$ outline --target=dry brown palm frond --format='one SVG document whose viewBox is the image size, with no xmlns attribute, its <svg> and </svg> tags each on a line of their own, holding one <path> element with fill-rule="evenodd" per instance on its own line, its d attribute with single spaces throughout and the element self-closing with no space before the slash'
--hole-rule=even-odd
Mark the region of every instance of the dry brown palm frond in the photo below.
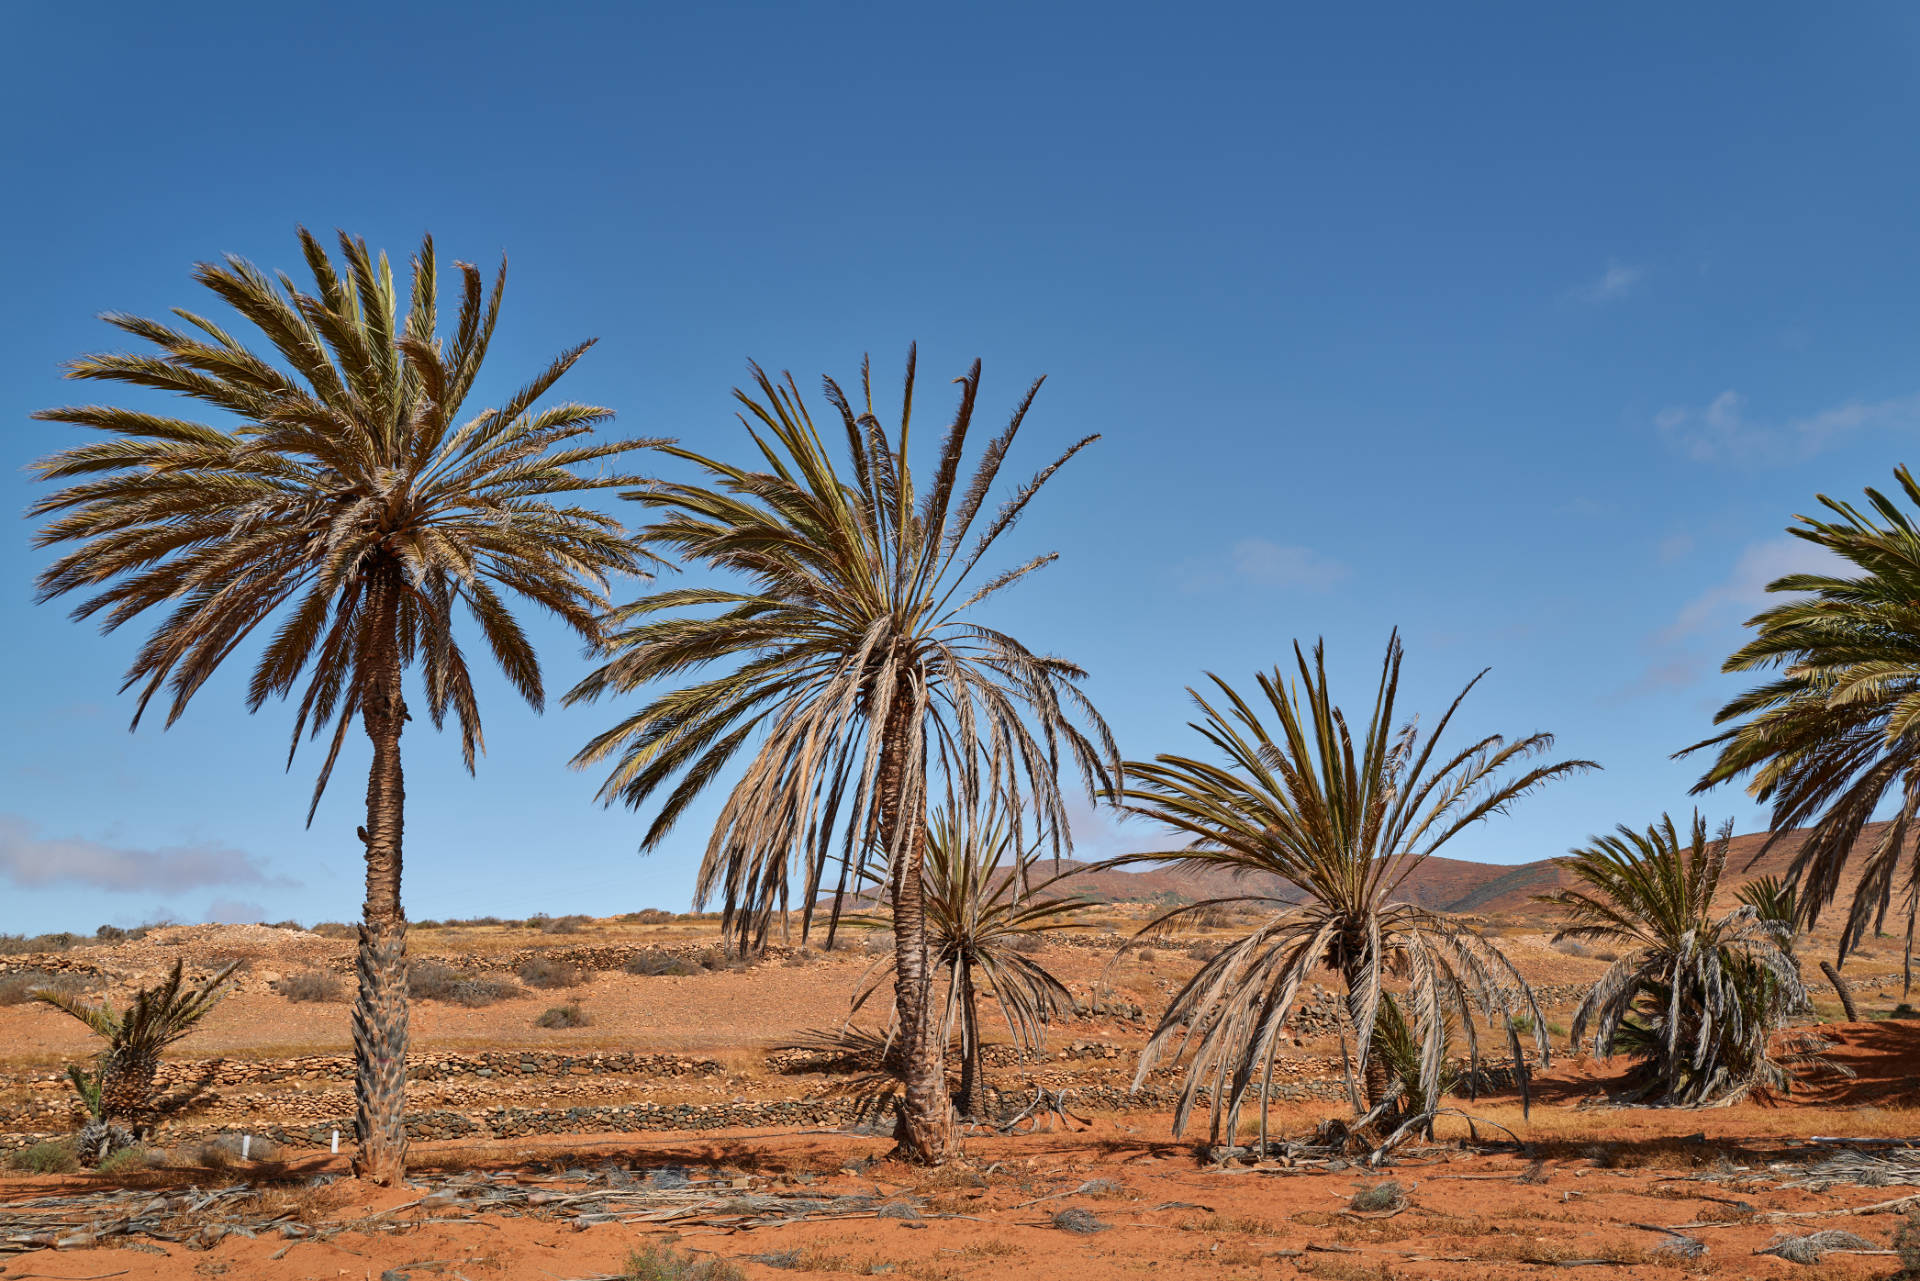
<svg viewBox="0 0 1920 1281">
<path fill-rule="evenodd" d="M 1372 1042 L 1390 973 L 1407 982 L 1399 1004 L 1419 1049 L 1418 1096 L 1437 1099 L 1446 1053 L 1445 1019 L 1455 1014 L 1476 1076 L 1480 1055 L 1474 1010 L 1503 1027 L 1524 1095 L 1526 1062 L 1516 1030 L 1525 1014 L 1540 1058 L 1546 1057 L 1545 1023 L 1528 985 L 1496 945 L 1466 922 L 1404 902 L 1400 887 L 1425 859 L 1471 825 L 1500 812 L 1527 792 L 1592 762 L 1531 763 L 1552 746 L 1551 736 L 1485 737 L 1443 754 L 1438 746 L 1475 677 L 1428 733 L 1393 723 L 1402 653 L 1397 633 L 1389 643 L 1370 718 L 1358 737 L 1332 699 L 1321 646 L 1309 657 L 1296 646 L 1297 686 L 1277 671 L 1258 677 L 1262 710 L 1215 676 L 1213 698 L 1193 693 L 1203 717 L 1194 727 L 1216 752 L 1213 760 L 1161 755 L 1152 762 L 1127 762 L 1129 808 L 1189 838 L 1185 848 L 1139 853 L 1108 864 L 1169 860 L 1198 869 L 1267 874 L 1306 895 L 1302 902 L 1254 893 L 1209 902 L 1240 902 L 1264 909 L 1265 919 L 1206 962 L 1174 997 L 1140 1060 L 1137 1085 L 1164 1055 L 1185 1058 L 1188 1074 L 1175 1113 L 1176 1134 L 1184 1128 L 1203 1088 L 1210 1094 L 1214 1141 L 1236 1132 L 1240 1110 L 1258 1085 L 1262 1144 L 1266 1139 L 1266 1100 L 1279 1034 L 1311 973 L 1324 966 L 1343 975 L 1355 1038 L 1354 1063 L 1367 1088 L 1352 1099 L 1358 1114 L 1381 1105 L 1389 1084 Z M 1144 933 L 1211 904 L 1193 904 L 1161 915 Z"/>
</svg>

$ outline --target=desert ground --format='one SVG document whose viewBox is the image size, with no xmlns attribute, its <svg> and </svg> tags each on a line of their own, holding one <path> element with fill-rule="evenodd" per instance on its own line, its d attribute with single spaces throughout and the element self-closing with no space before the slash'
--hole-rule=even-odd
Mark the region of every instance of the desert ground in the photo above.
<svg viewBox="0 0 1920 1281">
<path fill-rule="evenodd" d="M 1894 1140 L 1913 1134 L 1920 1024 L 1902 1005 L 1899 940 L 1877 940 L 1848 967 L 1862 1021 L 1843 1023 L 1832 991 L 1821 990 L 1815 1010 L 1853 1077 L 1813 1083 L 1789 1096 L 1691 1112 L 1610 1106 L 1608 1084 L 1624 1067 L 1566 1050 L 1566 1020 L 1605 960 L 1556 950 L 1540 925 L 1517 916 L 1487 923 L 1542 995 L 1555 1063 L 1535 1077 L 1530 1111 L 1511 1090 L 1455 1103 L 1475 1121 L 1452 1117 L 1374 1170 L 1308 1144 L 1321 1120 L 1346 1114 L 1329 974 L 1284 1051 L 1271 1132 L 1303 1143 L 1292 1159 L 1253 1160 L 1209 1149 L 1205 1107 L 1180 1139 L 1170 1132 L 1174 1072 L 1156 1071 L 1138 1096 L 1126 1092 L 1155 1013 L 1233 924 L 1121 948 L 1151 908 L 1107 902 L 1036 954 L 1073 988 L 1082 1013 L 1051 1028 L 1044 1059 L 1022 1063 L 1007 1045 L 988 1056 L 1003 1117 L 1041 1090 L 1065 1090 L 1066 1114 L 969 1128 L 961 1160 L 931 1172 L 890 1161 L 888 1134 L 855 1111 L 859 1065 L 792 1045 L 840 1025 L 878 940 L 846 935 L 833 952 L 778 944 L 752 965 L 726 959 L 712 918 L 576 920 L 415 928 L 415 963 L 509 989 L 483 1005 L 457 993 L 417 1001 L 413 1016 L 413 1186 L 388 1192 L 354 1182 L 329 1140 L 351 1117 L 349 993 L 295 1001 L 288 991 L 351 972 L 352 943 L 339 931 L 260 926 L 163 927 L 132 940 L 0 957 L 0 1139 L 15 1155 L 0 1183 L 1 1278 L 649 1277 L 635 1251 L 731 1265 L 748 1277 L 893 1274 L 917 1278 L 1153 1276 L 1514 1277 L 1574 1266 L 1622 1276 L 1885 1276 L 1919 1167 Z M 241 960 L 237 989 L 169 1058 L 168 1073 L 210 1085 L 200 1103 L 159 1132 L 149 1161 L 107 1174 L 33 1172 L 20 1155 L 73 1126 L 63 1064 L 85 1062 L 95 1048 L 78 1022 L 17 996 L 30 977 L 121 995 L 179 959 L 193 972 Z M 1809 1264 L 1761 1252 L 1776 1240 L 1829 1229 L 1855 1235 Z M 585 1026 L 541 1027 L 542 1014 L 577 1005 Z"/>
</svg>

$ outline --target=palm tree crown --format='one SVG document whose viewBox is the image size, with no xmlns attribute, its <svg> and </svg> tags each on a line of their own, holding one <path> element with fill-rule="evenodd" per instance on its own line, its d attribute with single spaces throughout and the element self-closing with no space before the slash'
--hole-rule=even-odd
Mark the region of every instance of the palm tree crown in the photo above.
<svg viewBox="0 0 1920 1281">
<path fill-rule="evenodd" d="M 723 893 L 727 926 L 745 942 L 763 940 L 772 913 L 789 902 L 789 863 L 799 868 L 803 934 L 837 845 L 841 868 L 833 904 L 877 861 L 889 874 L 900 962 L 902 1037 L 910 1061 L 909 1109 L 945 1109 L 935 1041 L 913 1023 L 928 1006 L 921 876 L 930 759 L 940 762 L 965 804 L 999 792 L 1017 818 L 1029 802 L 1053 840 L 1071 841 L 1057 773 L 1070 758 L 1088 789 L 1112 786 L 1118 757 L 1105 726 L 1078 688 L 1083 670 L 979 622 L 973 607 L 1055 559 L 1046 553 L 976 583 L 975 570 L 1055 471 L 1095 437 L 1081 439 L 987 514 L 988 497 L 1040 384 L 1034 383 L 963 484 L 962 470 L 978 393 L 979 362 L 959 381 L 960 400 L 923 488 L 909 463 L 915 360 L 910 352 L 896 435 L 881 425 L 864 365 L 857 406 L 831 378 L 824 387 L 843 433 L 843 460 L 826 446 L 791 376 L 778 383 L 754 367 L 754 390 L 736 392 L 761 467 L 736 466 L 684 449 L 667 450 L 704 473 L 703 483 L 662 483 L 630 496 L 662 513 L 644 537 L 694 563 L 747 580 L 657 592 L 617 611 L 606 663 L 569 694 L 569 702 L 675 683 L 594 739 L 575 758 L 578 765 L 612 762 L 600 795 L 637 807 L 666 791 L 642 847 L 657 846 L 685 810 L 749 744 L 756 744 L 716 821 L 696 884 L 699 899 Z M 914 1146 L 924 1160 L 945 1149 L 924 1130 Z M 722 673 L 682 685 L 685 673 L 718 664 Z"/>
<path fill-rule="evenodd" d="M 1729 702 L 1715 718 L 1726 732 L 1685 750 L 1719 749 L 1695 793 L 1746 776 L 1748 793 L 1772 807 L 1772 833 L 1760 854 L 1797 828 L 1810 827 L 1786 874 L 1798 886 L 1802 923 L 1809 928 L 1837 895 L 1843 871 L 1864 828 L 1884 799 L 1897 792 L 1898 808 L 1867 854 L 1837 949 L 1842 961 L 1868 930 L 1883 927 L 1897 876 L 1902 870 L 1910 968 L 1913 927 L 1920 904 L 1920 847 L 1913 824 L 1920 807 L 1920 523 L 1892 497 L 1868 488 L 1870 512 L 1821 495 L 1830 518 L 1803 517 L 1788 532 L 1830 552 L 1858 573 L 1800 573 L 1770 582 L 1768 590 L 1797 596 L 1750 619 L 1755 636 L 1723 664 L 1729 673 L 1780 669 L 1780 674 Z M 1904 465 L 1894 473 L 1908 505 L 1920 507 L 1920 487 Z"/>
<path fill-rule="evenodd" d="M 591 639 L 608 574 L 640 572 L 647 560 L 605 514 L 547 501 L 551 495 L 644 483 L 632 474 L 581 475 L 572 468 L 652 444 L 632 439 L 569 445 L 612 417 L 607 409 L 574 403 L 532 408 L 592 343 L 569 349 L 500 407 L 458 420 L 493 335 L 505 282 L 504 260 L 489 297 L 474 266 L 458 264 L 464 286 L 454 335 L 439 337 L 435 246 L 423 239 L 404 315 L 386 257 L 371 258 L 364 242 L 341 235 L 344 275 L 312 235 L 299 231 L 317 297 L 238 258 L 198 266 L 194 276 L 266 337 L 288 370 L 253 352 L 213 321 L 177 308 L 185 328 L 115 313 L 108 323 L 159 348 L 158 354 L 99 354 L 72 363 L 69 377 L 171 391 L 237 421 L 229 428 L 95 404 L 42 411 L 35 417 L 99 430 L 110 438 L 57 453 L 35 465 L 44 481 L 77 481 L 35 503 L 33 515 L 59 514 L 36 535 L 37 546 L 79 543 L 40 574 L 39 600 L 89 590 L 74 617 L 101 615 L 108 632 L 157 607 L 168 610 L 134 660 L 125 684 L 141 686 L 134 724 L 163 685 L 170 689 L 169 726 L 223 661 L 278 610 L 291 605 L 263 649 L 248 692 L 249 711 L 307 679 L 292 738 L 337 726 L 312 799 L 317 803 L 348 726 L 372 693 L 376 649 L 393 646 L 402 665 L 421 663 L 433 724 L 454 712 L 469 770 L 483 741 L 466 655 L 454 638 L 454 610 L 464 606 L 507 679 L 537 709 L 545 699 L 538 659 L 498 588 L 539 605 Z"/>
<path fill-rule="evenodd" d="M 1372 712 L 1358 743 L 1331 696 L 1321 645 L 1310 661 L 1296 644 L 1297 691 L 1278 670 L 1258 677 L 1259 692 L 1276 726 L 1224 681 L 1212 677 L 1221 704 L 1190 690 L 1204 720 L 1192 726 L 1217 751 L 1217 761 L 1161 754 L 1151 763 L 1127 762 L 1129 808 L 1191 838 L 1186 848 L 1129 855 L 1118 862 L 1172 860 L 1189 867 L 1278 880 L 1273 887 L 1177 908 L 1148 925 L 1150 930 L 1221 903 L 1254 903 L 1272 915 L 1207 963 L 1176 993 L 1140 1060 L 1136 1086 L 1170 1048 L 1191 1056 L 1175 1132 L 1183 1129 L 1202 1084 L 1209 1086 L 1214 1139 L 1235 1134 L 1240 1106 L 1257 1079 L 1268 1080 L 1278 1037 L 1303 983 L 1323 965 L 1342 974 L 1369 1107 L 1385 1105 L 1386 1073 L 1371 1052 L 1389 972 L 1406 978 L 1406 995 L 1398 1004 L 1421 1047 L 1420 1098 L 1436 1099 L 1446 1051 L 1446 1015 L 1454 1012 L 1478 1067 L 1472 1004 L 1501 1013 L 1518 1072 L 1525 1073 L 1514 1016 L 1529 1013 L 1537 1048 L 1545 1056 L 1544 1021 L 1520 972 L 1470 925 L 1403 901 L 1400 888 L 1421 863 L 1470 825 L 1494 814 L 1531 789 L 1593 763 L 1575 760 L 1513 769 L 1552 747 L 1551 736 L 1484 737 L 1442 757 L 1437 750 L 1454 714 L 1480 677 L 1469 683 L 1428 735 L 1393 723 L 1402 651 L 1397 635 L 1389 642 Z M 1261 1129 L 1264 1143 L 1267 1108 L 1262 1090 Z"/>
<path fill-rule="evenodd" d="M 1557 861 L 1575 885 L 1537 899 L 1564 912 L 1567 921 L 1554 937 L 1606 941 L 1627 948 L 1584 998 L 1574 1017 L 1570 1036 L 1577 1046 L 1592 1027 L 1594 1053 L 1605 1056 L 1623 1048 L 1643 1061 L 1626 1085 L 1629 1097 L 1692 1104 L 1707 1102 L 1757 1085 L 1784 1086 L 1787 1077 L 1768 1057 L 1768 1038 L 1787 1016 L 1805 1005 L 1806 994 L 1789 948 L 1790 925 L 1768 917 L 1750 900 L 1716 917 L 1713 906 L 1730 849 L 1730 824 L 1710 841 L 1704 821 L 1696 812 L 1686 846 L 1668 815 L 1642 832 L 1624 826 Z M 1764 888 L 1751 896 L 1777 907 Z"/>
</svg>

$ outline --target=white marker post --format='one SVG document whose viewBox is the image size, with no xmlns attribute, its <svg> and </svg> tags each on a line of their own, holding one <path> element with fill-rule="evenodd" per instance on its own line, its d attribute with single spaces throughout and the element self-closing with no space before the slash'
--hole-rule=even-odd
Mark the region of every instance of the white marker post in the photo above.
<svg viewBox="0 0 1920 1281">
<path fill-rule="evenodd" d="M 337 1155 L 339 1151 L 340 1134 L 337 1128 L 332 1131 L 331 1144 L 331 1153 Z"/>
<path fill-rule="evenodd" d="M 249 1159 L 251 1134 L 243 1134 L 242 1150 L 241 1155 L 243 1160 Z"/>
</svg>

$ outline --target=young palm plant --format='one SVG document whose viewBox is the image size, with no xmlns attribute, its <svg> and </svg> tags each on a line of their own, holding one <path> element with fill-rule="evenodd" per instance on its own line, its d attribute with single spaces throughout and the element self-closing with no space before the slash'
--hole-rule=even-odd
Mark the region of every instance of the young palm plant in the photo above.
<svg viewBox="0 0 1920 1281">
<path fill-rule="evenodd" d="M 1064 917 L 1082 904 L 1072 899 L 1043 897 L 1062 876 L 1032 884 L 1031 875 L 1039 854 L 1038 841 L 1023 848 L 1015 844 L 1009 825 L 952 802 L 935 813 L 927 834 L 924 874 L 928 942 L 932 974 L 945 980 L 946 998 L 940 1020 L 942 1042 L 950 1043 L 957 1029 L 961 1059 L 958 1109 L 963 1116 L 980 1116 L 984 1105 L 981 1002 L 991 998 L 1023 1054 L 1044 1050 L 1046 1029 L 1055 1016 L 1071 1011 L 1075 1003 L 1067 986 L 1019 947 L 1047 932 L 1072 926 Z M 877 991 L 891 990 L 898 962 L 888 956 L 873 968 L 858 987 L 852 1008 L 857 1012 Z"/>
<path fill-rule="evenodd" d="M 403 1113 L 408 1016 L 405 916 L 401 906 L 404 674 L 417 665 L 433 725 L 453 713 L 469 772 L 483 743 L 474 686 L 453 624 L 464 609 L 511 685 L 537 710 L 544 700 L 540 663 L 509 602 L 516 596 L 551 613 L 583 637 L 596 639 L 609 574 L 642 572 L 647 561 L 614 520 L 559 496 L 644 483 L 636 474 L 577 470 L 652 442 L 586 439 L 610 411 L 574 403 L 534 407 L 589 346 L 570 348 L 499 406 L 460 419 L 499 318 L 505 263 L 488 293 L 476 268 L 460 263 L 462 289 L 453 333 L 438 333 L 438 274 L 430 237 L 413 259 L 409 294 L 399 297 L 387 260 L 342 234 L 340 266 L 304 228 L 299 234 L 316 293 L 234 258 L 198 266 L 195 277 L 265 337 L 280 363 L 255 352 L 212 320 L 178 309 L 179 326 L 116 313 L 108 323 L 158 349 L 157 353 L 89 355 L 70 366 L 69 377 L 175 392 L 218 414 L 225 426 L 97 404 L 45 410 L 38 417 L 101 431 L 109 438 L 52 455 L 35 465 L 43 480 L 73 482 L 35 503 L 39 546 L 78 543 L 40 574 L 40 600 L 86 591 L 75 618 L 101 616 L 109 632 L 153 610 L 164 614 L 134 659 L 123 688 L 140 686 L 134 724 L 164 688 L 170 726 L 216 669 L 258 629 L 269 630 L 247 691 L 249 711 L 304 684 L 291 740 L 333 729 L 306 819 L 310 824 L 350 726 L 358 719 L 372 745 L 363 843 L 367 890 L 359 941 L 359 998 L 354 1015 L 360 1175 L 389 1183 L 404 1175 Z"/>
<path fill-rule="evenodd" d="M 1605 942 L 1625 950 L 1576 1009 L 1570 1034 L 1577 1046 L 1592 1028 L 1592 1051 L 1602 1057 L 1623 1051 L 1637 1060 L 1623 1087 L 1623 1097 L 1636 1101 L 1695 1106 L 1732 1100 L 1757 1087 L 1782 1090 L 1791 1084 L 1788 1071 L 1769 1054 L 1772 1035 L 1808 998 L 1789 946 L 1790 927 L 1745 903 L 1716 916 L 1713 904 L 1730 850 L 1731 825 L 1710 840 L 1704 820 L 1696 813 L 1685 845 L 1668 815 L 1642 832 L 1624 826 L 1557 861 L 1575 884 L 1537 899 L 1564 912 L 1566 922 L 1553 937 Z"/>
<path fill-rule="evenodd" d="M 1407 980 L 1397 1004 L 1420 1047 L 1417 1098 L 1439 1098 L 1451 1011 L 1479 1071 L 1473 1006 L 1504 1030 L 1524 1092 L 1526 1077 L 1516 1015 L 1528 1014 L 1538 1055 L 1548 1054 L 1543 1018 L 1525 981 L 1494 944 L 1464 922 L 1403 901 L 1402 886 L 1426 859 L 1467 828 L 1549 781 L 1593 765 L 1581 760 L 1527 765 L 1552 747 L 1551 736 L 1485 737 L 1441 756 L 1438 745 L 1477 677 L 1469 683 L 1428 734 L 1394 724 L 1402 649 L 1396 633 L 1388 645 L 1371 715 L 1358 742 L 1332 697 L 1321 645 L 1310 661 L 1296 644 L 1297 687 L 1278 670 L 1257 679 L 1270 720 L 1225 682 L 1213 676 L 1221 705 L 1189 690 L 1204 719 L 1194 727 L 1219 755 L 1215 761 L 1161 754 L 1152 763 L 1128 762 L 1128 808 L 1190 838 L 1186 848 L 1125 856 L 1120 863 L 1167 859 L 1195 869 L 1278 879 L 1272 891 L 1225 896 L 1166 912 L 1145 928 L 1150 932 L 1222 903 L 1253 904 L 1268 914 L 1265 920 L 1202 967 L 1173 999 L 1141 1057 L 1135 1087 L 1169 1050 L 1189 1060 L 1186 1082 L 1175 1112 L 1175 1134 L 1183 1130 L 1202 1086 L 1209 1090 L 1214 1142 L 1236 1135 L 1242 1104 L 1258 1081 L 1260 1142 L 1267 1138 L 1267 1094 L 1277 1039 L 1304 982 L 1322 966 L 1342 976 L 1355 1040 L 1353 1063 L 1366 1091 L 1352 1100 L 1358 1113 L 1392 1105 L 1389 1072 L 1373 1046 L 1389 973 Z"/>
<path fill-rule="evenodd" d="M 173 1101 L 158 1099 L 154 1084 L 162 1050 L 186 1036 L 218 1003 L 240 962 L 233 962 L 195 986 L 184 984 L 183 962 L 177 959 L 168 977 L 159 984 L 139 990 L 125 1012 L 116 1011 L 109 1002 L 92 1003 L 75 994 L 57 989 L 35 989 L 31 997 L 71 1015 L 107 1042 L 91 1075 L 70 1064 L 67 1073 L 89 1116 L 76 1144 L 79 1159 L 96 1164 L 116 1150 L 145 1139 L 157 1121 L 189 1100 L 188 1095 Z"/>
<path fill-rule="evenodd" d="M 963 483 L 961 476 L 980 382 L 978 361 L 965 377 L 931 477 L 916 476 L 909 462 L 915 360 L 910 352 L 898 428 L 891 435 L 879 419 L 864 365 L 857 407 L 830 378 L 824 388 L 845 435 L 843 457 L 828 449 L 790 375 L 778 384 L 755 367 L 753 392 L 736 392 L 760 466 L 736 466 L 680 448 L 666 450 L 703 472 L 702 483 L 662 483 L 629 496 L 661 513 L 643 536 L 695 564 L 748 580 L 657 592 L 617 611 L 605 647 L 610 659 L 567 695 L 571 703 L 673 682 L 578 753 L 579 766 L 612 760 L 600 797 L 638 807 L 663 790 L 666 798 L 643 837 L 643 850 L 657 846 L 686 809 L 750 743 L 757 743 L 718 815 L 695 886 L 699 902 L 721 892 L 726 926 L 746 946 L 763 940 L 773 912 L 788 908 L 790 866 L 796 869 L 804 938 L 830 865 L 839 864 L 832 915 L 873 864 L 885 867 L 896 941 L 897 1011 L 907 1074 L 900 1149 L 918 1162 L 944 1161 L 952 1138 L 939 1037 L 933 1025 L 923 869 L 930 760 L 954 779 L 963 803 L 1003 795 L 1019 842 L 1024 797 L 1054 841 L 1070 840 L 1058 772 L 1069 756 L 1088 791 L 1112 787 L 1118 760 L 1109 732 L 1077 686 L 1083 670 L 977 621 L 976 605 L 1055 559 L 1047 553 L 979 582 L 974 572 L 1055 471 L 1095 437 L 1079 440 L 982 520 L 985 503 L 1040 383 L 1036 381 Z M 711 678 L 680 684 L 687 671 L 722 666 Z"/>
<path fill-rule="evenodd" d="M 1715 719 L 1726 731 L 1683 751 L 1718 750 L 1694 792 L 1746 777 L 1748 793 L 1771 806 L 1772 834 L 1756 857 L 1801 828 L 1809 828 L 1785 875 L 1799 890 L 1800 926 L 1810 929 L 1838 893 L 1843 873 L 1867 824 L 1890 794 L 1898 794 L 1897 808 L 1866 852 L 1837 950 L 1841 963 L 1869 929 L 1883 929 L 1899 875 L 1906 923 L 1907 984 L 1911 987 L 1914 926 L 1920 911 L 1920 845 L 1914 823 L 1920 811 L 1920 522 L 1893 497 L 1871 488 L 1865 491 L 1871 511 L 1821 495 L 1829 518 L 1802 517 L 1788 532 L 1835 555 L 1836 571 L 1788 575 L 1768 584 L 1768 590 L 1794 597 L 1752 618 L 1753 638 L 1725 661 L 1723 671 L 1780 673 L 1727 703 Z M 1894 473 L 1908 507 L 1920 507 L 1920 485 L 1904 465 Z"/>
</svg>

